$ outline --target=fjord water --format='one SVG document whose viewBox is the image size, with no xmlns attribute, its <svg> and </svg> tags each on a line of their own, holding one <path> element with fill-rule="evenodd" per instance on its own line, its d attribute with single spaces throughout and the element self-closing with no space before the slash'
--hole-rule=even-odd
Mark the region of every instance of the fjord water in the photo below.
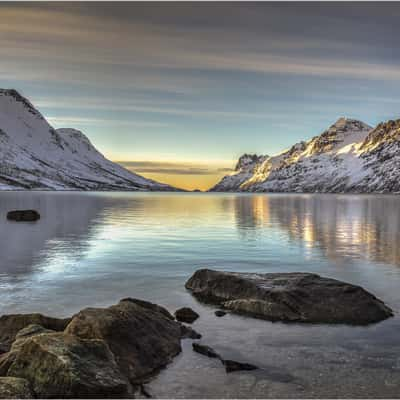
<svg viewBox="0 0 400 400">
<path fill-rule="evenodd" d="M 87 306 L 108 306 L 127 296 L 146 299 L 164 305 L 172 311 L 180 306 L 191 306 L 201 315 L 193 327 L 203 335 L 202 343 L 212 346 L 226 358 L 253 363 L 263 369 L 241 373 L 226 374 L 219 361 L 191 352 L 191 340 L 183 341 L 183 352 L 147 386 L 154 397 L 232 397 L 399 397 L 400 390 L 400 318 L 400 196 L 346 195 L 223 194 L 171 193 L 98 193 L 2 192 L 0 196 L 1 253 L 0 264 L 0 313 L 40 312 L 55 316 L 68 316 Z M 361 285 L 386 302 L 395 312 L 394 318 L 366 327 L 272 323 L 233 315 L 217 318 L 214 314 L 215 308 L 197 303 L 184 288 L 184 283 L 196 269 L 204 267 L 237 271 L 272 272 L 307 271 Z M 23 208 L 36 208 L 43 216 L 37 223 L 16 223 L 5 220 L 7 210 Z"/>
</svg>

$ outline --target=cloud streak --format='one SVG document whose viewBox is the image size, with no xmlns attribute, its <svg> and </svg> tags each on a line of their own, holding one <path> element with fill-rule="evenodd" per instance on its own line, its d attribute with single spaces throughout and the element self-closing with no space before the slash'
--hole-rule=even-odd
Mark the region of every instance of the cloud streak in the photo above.
<svg viewBox="0 0 400 400">
<path fill-rule="evenodd" d="M 213 175 L 226 172 L 225 173 L 234 171 L 230 168 L 223 168 L 211 165 L 211 166 L 198 165 L 191 163 L 186 163 L 150 161 L 119 161 L 118 163 L 131 170 L 141 173 L 165 174 L 172 175 Z"/>
</svg>

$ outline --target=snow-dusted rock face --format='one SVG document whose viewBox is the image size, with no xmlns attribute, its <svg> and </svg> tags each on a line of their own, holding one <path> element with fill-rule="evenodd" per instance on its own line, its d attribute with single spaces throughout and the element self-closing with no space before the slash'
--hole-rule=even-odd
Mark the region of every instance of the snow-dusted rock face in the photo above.
<svg viewBox="0 0 400 400">
<path fill-rule="evenodd" d="M 218 184 L 213 187 L 210 191 L 239 191 L 242 184 L 251 178 L 255 172 L 257 166 L 261 164 L 269 156 L 259 156 L 255 154 L 243 154 L 239 159 L 236 165 L 233 173 L 224 177 Z"/>
<path fill-rule="evenodd" d="M 345 118 L 341 118 L 324 132 L 308 141 L 296 144 L 289 150 L 255 163 L 252 168 L 252 173 L 246 176 L 237 187 L 225 184 L 231 180 L 231 176 L 224 177 L 212 190 L 225 191 L 282 192 L 339 192 L 372 193 L 400 192 L 400 120 L 381 123 L 374 129 L 360 121 Z"/>
<path fill-rule="evenodd" d="M 175 190 L 172 187 L 144 178 L 125 169 L 121 166 L 108 160 L 96 149 L 82 132 L 72 129 L 54 129 L 27 99 L 14 90 L 0 89 L 0 190 L 15 189 L 78 190 Z"/>
</svg>

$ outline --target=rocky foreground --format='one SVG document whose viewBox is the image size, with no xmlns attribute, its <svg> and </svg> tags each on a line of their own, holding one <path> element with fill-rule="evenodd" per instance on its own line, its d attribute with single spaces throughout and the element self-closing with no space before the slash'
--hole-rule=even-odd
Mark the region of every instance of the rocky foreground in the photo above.
<svg viewBox="0 0 400 400">
<path fill-rule="evenodd" d="M 271 273 L 265 274 L 225 272 L 206 269 L 202 269 L 195 272 L 185 285 L 195 297 L 204 302 L 214 304 L 237 313 L 273 321 L 323 323 L 342 323 L 356 325 L 364 325 L 380 321 L 393 316 L 392 310 L 370 293 L 358 286 L 310 273 Z"/>
<path fill-rule="evenodd" d="M 132 398 L 146 380 L 171 361 L 181 350 L 181 339 L 185 337 L 200 337 L 193 330 L 174 320 L 173 316 L 161 306 L 137 299 L 123 299 L 118 304 L 107 308 L 86 308 L 71 318 L 67 319 L 48 318 L 40 314 L 12 315 L 3 316 L 0 320 L 0 338 L 2 349 L 5 353 L 0 356 L 0 398 Z"/>
</svg>

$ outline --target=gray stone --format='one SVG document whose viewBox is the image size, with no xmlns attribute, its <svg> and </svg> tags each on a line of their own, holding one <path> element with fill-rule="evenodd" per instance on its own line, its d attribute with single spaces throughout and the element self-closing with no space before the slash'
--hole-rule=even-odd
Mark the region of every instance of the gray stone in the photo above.
<svg viewBox="0 0 400 400">
<path fill-rule="evenodd" d="M 121 371 L 132 384 L 140 384 L 147 378 L 169 363 L 181 350 L 180 340 L 182 335 L 181 324 L 173 320 L 158 308 L 140 302 L 123 300 L 119 303 L 108 308 L 87 308 L 76 314 L 64 332 L 84 339 L 100 339 L 105 341 L 114 355 L 117 363 Z"/>
<path fill-rule="evenodd" d="M 188 307 L 184 307 L 175 311 L 175 318 L 179 321 L 181 322 L 192 323 L 197 319 L 199 318 L 199 314 L 192 310 L 192 309 Z"/>
<path fill-rule="evenodd" d="M 218 305 L 237 313 L 259 318 L 276 321 L 320 323 L 341 323 L 357 325 L 365 325 L 383 320 L 393 315 L 392 310 L 381 301 L 361 287 L 310 273 L 265 273 L 267 274 L 225 272 L 206 269 L 202 269 L 195 272 L 185 285 L 198 300 Z"/>
</svg>

